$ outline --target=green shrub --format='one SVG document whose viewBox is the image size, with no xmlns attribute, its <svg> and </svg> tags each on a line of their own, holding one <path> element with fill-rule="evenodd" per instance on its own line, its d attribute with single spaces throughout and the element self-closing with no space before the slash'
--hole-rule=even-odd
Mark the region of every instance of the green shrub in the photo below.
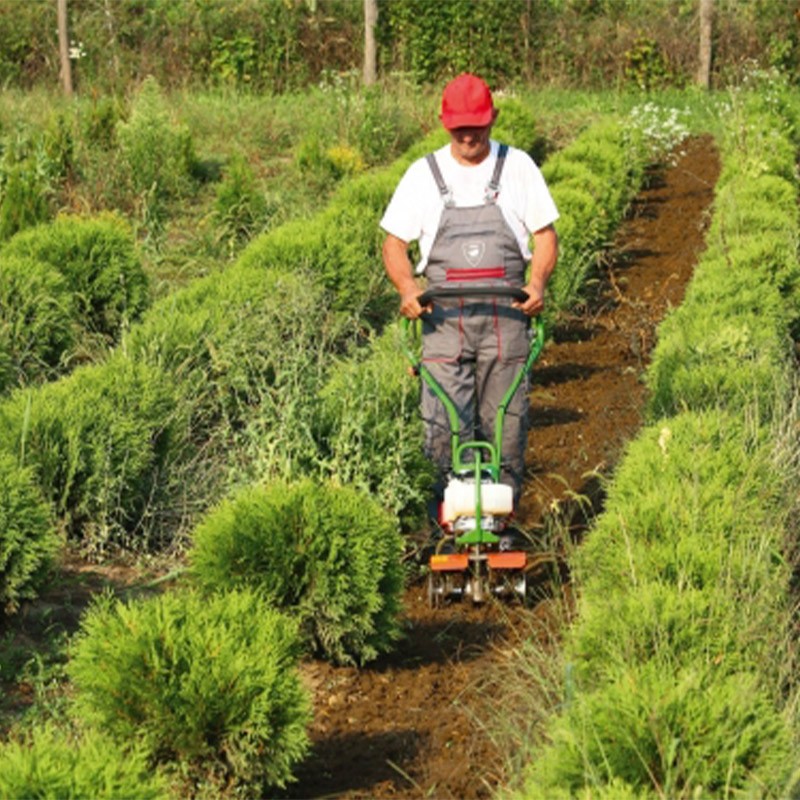
<svg viewBox="0 0 800 800">
<path fill-rule="evenodd" d="M 50 507 L 44 501 L 29 470 L 19 468 L 13 458 L 5 454 L 0 454 L 0 602 L 6 612 L 15 611 L 21 600 L 34 598 L 39 587 L 47 575 L 61 543 L 54 526 Z"/>
<path fill-rule="evenodd" d="M 78 322 L 73 297 L 64 278 L 49 266 L 30 258 L 0 255 L 0 395 L 19 385 L 37 383 L 53 378 L 74 353 L 78 335 Z"/>
<path fill-rule="evenodd" d="M 559 267 L 555 272 L 547 290 L 552 297 L 546 313 L 551 315 L 571 307 L 578 301 L 589 274 L 596 265 L 599 255 L 607 245 L 610 236 L 620 222 L 635 191 L 641 183 L 646 162 L 650 154 L 643 148 L 635 131 L 629 130 L 615 117 L 597 123 L 583 131 L 571 144 L 548 159 L 541 169 L 561 215 L 556 225 L 559 235 Z"/>
<path fill-rule="evenodd" d="M 91 797 L 100 800 L 116 800 L 135 797 L 139 800 L 159 800 L 169 797 L 167 782 L 160 773 L 154 773 L 141 748 L 129 746 L 122 748 L 97 732 L 87 731 L 75 739 L 49 726 L 34 728 L 24 735 L 14 737 L 0 747 L 0 796 L 7 798 L 62 798 L 66 800 L 78 800 Z"/>
<path fill-rule="evenodd" d="M 256 587 L 269 602 L 296 614 L 313 649 L 340 663 L 363 663 L 390 649 L 400 632 L 398 619 L 403 578 L 400 559 L 402 544 L 394 518 L 367 495 L 354 489 L 306 480 L 292 485 L 281 482 L 246 489 L 211 512 L 195 531 L 189 556 L 192 573 L 200 584 L 213 591 L 242 586 Z"/>
<path fill-rule="evenodd" d="M 80 718 L 108 733 L 121 743 L 139 741 L 158 763 L 175 763 L 189 778 L 242 787 L 254 794 L 258 788 L 283 786 L 292 779 L 292 769 L 308 750 L 306 727 L 310 718 L 310 702 L 295 670 L 300 651 L 295 624 L 268 606 L 251 590 L 205 595 L 185 590 L 125 604 L 105 596 L 98 599 L 86 614 L 74 643 L 68 669 L 76 687 L 75 708 Z"/>
<path fill-rule="evenodd" d="M 559 788 L 569 798 L 619 780 L 640 791 L 671 797 L 720 797 L 740 793 L 744 796 L 784 796 L 793 768 L 791 737 L 787 722 L 777 711 L 754 673 L 719 674 L 713 664 L 677 668 L 668 661 L 652 660 L 642 663 L 631 663 L 600 690 L 578 694 L 552 733 L 552 742 L 530 766 L 524 797 L 555 797 Z"/>
<path fill-rule="evenodd" d="M 756 404 L 766 413 L 782 402 L 788 390 L 788 374 L 783 368 L 787 358 L 789 342 L 786 335 L 790 322 L 783 299 L 765 275 L 749 272 L 746 264 L 734 275 L 724 275 L 722 270 L 729 269 L 730 259 L 724 258 L 716 262 L 705 262 L 700 268 L 681 306 L 667 317 L 660 326 L 659 337 L 646 378 L 651 394 L 648 404 L 652 415 L 675 413 L 684 408 L 695 409 L 715 407 L 734 409 Z"/>
<path fill-rule="evenodd" d="M 12 453 L 31 469 L 45 497 L 51 501 L 66 530 L 92 547 L 101 547 L 110 539 L 121 540 L 127 532 L 144 537 L 141 527 L 157 512 L 163 489 L 162 470 L 180 427 L 172 383 L 162 371 L 132 362 L 119 353 L 104 364 L 80 368 L 65 379 L 31 390 L 19 391 L 0 405 L 0 452 Z"/>
<path fill-rule="evenodd" d="M 77 311 L 86 329 L 103 335 L 111 341 L 117 341 L 123 328 L 140 316 L 149 302 L 149 283 L 136 250 L 134 236 L 126 222 L 115 214 L 103 214 L 93 218 L 63 216 L 53 222 L 16 235 L 3 249 L 4 256 L 12 255 L 36 259 L 61 273 L 74 294 Z"/>
<path fill-rule="evenodd" d="M 408 375 L 408 363 L 401 348 L 399 326 L 391 325 L 369 347 L 361 348 L 357 356 L 332 365 L 329 378 L 319 393 L 320 400 L 317 437 L 325 471 L 342 484 L 357 487 L 377 498 L 381 505 L 399 516 L 404 527 L 412 529 L 424 519 L 427 498 L 434 476 L 430 463 L 423 455 L 423 432 L 419 414 L 419 382 Z"/>
<path fill-rule="evenodd" d="M 124 346 L 132 358 L 170 374 L 182 407 L 188 418 L 191 439 L 204 447 L 221 438 L 232 467 L 248 479 L 262 475 L 290 474 L 313 462 L 315 455 L 309 433 L 316 410 L 315 393 L 338 335 L 329 317 L 329 300 L 319 287 L 302 276 L 272 269 L 265 271 L 238 263 L 160 301 L 126 339 Z M 224 466 L 219 467 L 220 477 L 224 477 Z"/>
<path fill-rule="evenodd" d="M 621 587 L 649 581 L 669 582 L 681 587 L 701 589 L 730 581 L 753 592 L 751 576 L 759 573 L 764 587 L 762 568 L 779 555 L 766 548 L 779 546 L 774 539 L 775 517 L 783 492 L 783 480 L 775 467 L 764 431 L 754 434 L 744 430 L 737 415 L 710 411 L 680 414 L 649 426 L 628 447 L 609 492 L 603 516 L 577 553 L 573 565 L 586 590 L 601 598 Z"/>
</svg>

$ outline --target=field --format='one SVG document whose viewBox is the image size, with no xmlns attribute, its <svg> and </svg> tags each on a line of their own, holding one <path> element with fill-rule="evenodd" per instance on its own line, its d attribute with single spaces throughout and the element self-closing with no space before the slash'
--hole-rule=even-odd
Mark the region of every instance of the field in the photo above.
<svg viewBox="0 0 800 800">
<path fill-rule="evenodd" d="M 96 792 L 111 797 L 158 765 L 152 796 L 413 797 L 459 798 L 567 796 L 780 796 L 796 786 L 797 741 L 793 584 L 796 468 L 793 338 L 800 315 L 797 267 L 796 97 L 790 88 L 765 86 L 724 96 L 552 93 L 506 98 L 504 132 L 540 160 L 562 211 L 562 257 L 547 313 L 548 344 L 534 370 L 527 475 L 520 522 L 532 543 L 534 599 L 528 608 L 509 603 L 426 605 L 421 509 L 429 475 L 419 458 L 414 382 L 407 378 L 394 336 L 394 300 L 381 278 L 376 217 L 403 168 L 441 135 L 426 112 L 368 154 L 360 115 L 374 126 L 382 101 L 340 91 L 298 148 L 305 98 L 285 99 L 279 113 L 238 127 L 222 98 L 169 97 L 167 107 L 187 124 L 205 177 L 188 189 L 184 176 L 155 175 L 152 187 L 175 180 L 163 197 L 149 187 L 121 199 L 88 154 L 81 174 L 60 185 L 62 212 L 121 212 L 150 286 L 146 309 L 127 296 L 121 318 L 104 311 L 86 334 L 69 327 L 73 350 L 36 372 L 21 355 L 7 375 L 31 371 L 0 403 L 0 518 L 8 539 L 0 660 L 7 773 L 42 781 L 24 755 L 67 747 L 91 763 L 93 735 L 120 742 L 120 774 Z M 0 251 L 0 266 L 44 249 L 20 225 Z M 163 100 L 153 89 L 139 109 L 152 123 Z M 335 148 L 319 144 L 330 120 L 339 120 Z M 201 615 L 197 632 L 181 610 L 182 598 Z M 681 134 L 668 136 L 675 107 L 684 109 Z M 236 719 L 209 699 L 216 692 L 230 700 Z M 649 112 L 655 131 L 632 121 Z M 270 622 L 237 627 L 241 615 Z"/>
</svg>

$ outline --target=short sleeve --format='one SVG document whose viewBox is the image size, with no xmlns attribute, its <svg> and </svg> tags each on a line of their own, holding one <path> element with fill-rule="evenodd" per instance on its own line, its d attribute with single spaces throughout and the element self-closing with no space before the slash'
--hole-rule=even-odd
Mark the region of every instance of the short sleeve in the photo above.
<svg viewBox="0 0 800 800">
<path fill-rule="evenodd" d="M 427 177 L 420 167 L 420 162 L 416 162 L 409 167 L 399 182 L 380 222 L 380 227 L 385 231 L 406 242 L 417 241 L 422 233 L 423 225 L 424 205 L 419 201 L 424 191 L 423 180 Z"/>
</svg>

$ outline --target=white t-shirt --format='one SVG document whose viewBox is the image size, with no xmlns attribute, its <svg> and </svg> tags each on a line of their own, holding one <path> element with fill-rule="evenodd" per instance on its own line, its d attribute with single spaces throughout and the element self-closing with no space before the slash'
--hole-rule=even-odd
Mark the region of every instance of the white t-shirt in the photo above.
<svg viewBox="0 0 800 800">
<path fill-rule="evenodd" d="M 438 227 L 443 207 L 443 200 L 426 159 L 422 157 L 410 166 L 400 181 L 380 222 L 380 228 L 406 242 L 419 241 L 421 258 L 415 270 L 419 275 L 424 271 Z M 531 258 L 530 241 L 531 234 L 555 222 L 559 215 L 539 168 L 524 151 L 509 147 L 501 178 L 497 203 L 520 245 L 520 250 L 527 261 Z M 452 193 L 452 199 L 456 207 L 481 206 L 485 201 L 486 191 L 494 170 L 499 146 L 495 140 L 490 140 L 491 154 L 478 165 L 462 165 L 452 155 L 449 143 L 434 153 L 445 183 Z"/>
</svg>

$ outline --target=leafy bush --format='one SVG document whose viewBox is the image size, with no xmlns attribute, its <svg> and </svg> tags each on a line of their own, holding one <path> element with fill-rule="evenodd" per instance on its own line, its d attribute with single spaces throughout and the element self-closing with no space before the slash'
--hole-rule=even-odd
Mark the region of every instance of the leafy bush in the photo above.
<svg viewBox="0 0 800 800">
<path fill-rule="evenodd" d="M 219 590 L 242 586 L 257 588 L 269 602 L 295 613 L 313 649 L 339 663 L 365 662 L 390 649 L 400 632 L 397 618 L 403 581 L 400 559 L 402 544 L 394 518 L 366 494 L 350 488 L 306 480 L 292 484 L 277 482 L 265 486 L 246 489 L 214 509 L 196 529 L 189 557 L 193 576 L 206 589 Z"/>
<path fill-rule="evenodd" d="M 142 749 L 137 747 L 120 747 L 101 734 L 88 730 L 74 740 L 51 726 L 35 727 L 24 735 L 16 736 L 0 747 L 0 796 L 7 798 L 63 798 L 69 800 L 91 797 L 100 800 L 112 800 L 125 797 L 135 797 L 140 800 L 160 800 L 169 796 L 167 782 L 160 773 L 154 773 Z"/>
<path fill-rule="evenodd" d="M 120 353 L 104 364 L 80 368 L 66 379 L 31 390 L 19 391 L 0 405 L 0 451 L 13 454 L 30 467 L 45 497 L 51 501 L 66 530 L 92 547 L 102 547 L 105 542 L 138 530 L 157 509 L 162 489 L 161 471 L 180 427 L 172 384 L 160 370 L 133 363 Z"/>
<path fill-rule="evenodd" d="M 0 395 L 20 384 L 36 383 L 52 378 L 73 353 L 78 337 L 78 323 L 73 296 L 64 278 L 49 266 L 30 258 L 0 255 Z"/>
<path fill-rule="evenodd" d="M 110 341 L 117 341 L 123 328 L 139 317 L 149 302 L 149 282 L 138 255 L 133 234 L 129 226 L 116 214 L 104 214 L 87 218 L 64 216 L 51 223 L 20 233 L 5 245 L 2 255 L 32 258 L 49 266 L 63 275 L 75 297 L 77 312 L 88 330 L 101 334 Z"/>
<path fill-rule="evenodd" d="M 193 592 L 176 592 L 125 604 L 105 596 L 98 599 L 83 618 L 68 667 L 76 688 L 75 709 L 80 718 L 108 733 L 120 743 L 141 742 L 147 753 L 161 763 L 174 762 L 191 779 L 247 788 L 250 794 L 267 787 L 283 786 L 292 779 L 292 768 L 305 754 L 309 745 L 306 730 L 310 715 L 310 702 L 295 669 L 299 653 L 296 625 L 268 606 L 253 592 L 247 590 L 206 596 Z"/>
<path fill-rule="evenodd" d="M 46 576 L 61 543 L 53 524 L 52 513 L 35 484 L 30 471 L 18 467 L 16 461 L 8 455 L 0 454 L 0 602 L 6 612 L 15 610 L 21 600 L 35 597 L 39 586 Z"/>
</svg>

